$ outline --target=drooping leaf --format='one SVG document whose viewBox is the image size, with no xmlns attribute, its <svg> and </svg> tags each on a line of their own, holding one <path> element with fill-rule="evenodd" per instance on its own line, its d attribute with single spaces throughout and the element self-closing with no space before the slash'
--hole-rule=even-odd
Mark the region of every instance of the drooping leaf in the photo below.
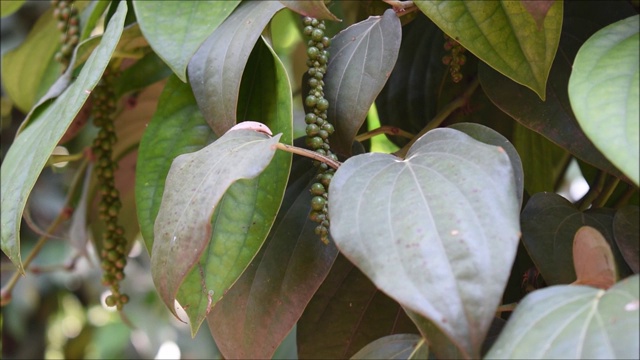
<svg viewBox="0 0 640 360">
<path fill-rule="evenodd" d="M 595 287 L 606 290 L 612 286 L 617 280 L 616 267 L 611 248 L 602 234 L 592 227 L 588 226 L 583 226 L 576 232 L 573 242 L 573 257 L 575 270 L 577 279 L 572 285 L 586 285 Z"/>
<path fill-rule="evenodd" d="M 428 358 L 428 349 L 423 344 L 421 336 L 414 334 L 397 334 L 387 336 L 376 340 L 370 343 L 351 357 L 351 359 L 407 359 L 415 358 L 424 359 Z M 414 357 L 416 350 L 420 350 L 420 357 Z"/>
<path fill-rule="evenodd" d="M 158 107 L 142 137 L 139 148 L 138 161 L 136 167 L 136 183 L 135 187 L 137 215 L 140 224 L 140 228 L 147 250 L 151 253 L 154 238 L 153 231 L 153 225 L 159 209 L 166 179 L 172 160 L 179 155 L 199 150 L 217 138 L 207 125 L 200 112 L 190 87 L 182 82 L 175 76 L 171 76 L 167 82 L 158 103 Z"/>
<path fill-rule="evenodd" d="M 640 275 L 634 275 L 618 283 L 606 291 L 585 286 L 554 286 L 532 292 L 520 302 L 508 322 L 501 335 L 485 358 L 490 359 L 552 359 L 556 358 L 573 359 L 616 359 L 637 358 L 640 351 L 638 339 L 640 335 L 639 297 L 640 285 Z"/>
<path fill-rule="evenodd" d="M 606 27 L 592 36 L 583 44 L 575 58 L 568 86 L 568 90 L 572 109 L 581 127 L 589 138 L 604 155 L 637 185 L 640 185 L 640 65 L 640 15 L 636 15 Z"/>
<path fill-rule="evenodd" d="M 400 46 L 401 38 L 401 28 L 399 19 L 393 10 L 387 10 L 383 16 L 375 16 L 355 24 L 342 31 L 333 38 L 329 49 L 330 55 L 324 82 L 325 96 L 329 103 L 327 114 L 328 119 L 332 122 L 336 130 L 332 138 L 332 150 L 341 154 L 350 155 L 353 141 L 358 131 L 362 125 L 371 106 L 386 82 L 395 64 Z"/>
<path fill-rule="evenodd" d="M 311 17 L 316 18 L 319 20 L 324 20 L 341 21 L 337 17 L 328 10 L 323 0 L 316 0 L 300 1 L 290 0 L 292 1 L 284 0 L 278 1 L 285 6 L 293 11 L 302 15 Z"/>
<path fill-rule="evenodd" d="M 18 10 L 23 4 L 26 0 L 14 0 L 12 1 L 4 1 L 0 2 L 0 17 L 4 18 L 12 14 Z"/>
<path fill-rule="evenodd" d="M 310 301 L 298 323 L 297 330 L 298 353 L 300 358 L 346 359 L 352 356 L 359 350 L 376 339 L 394 334 L 419 333 L 415 326 L 407 316 L 401 306 L 378 289 L 368 278 L 343 256 L 338 256 L 325 280 Z"/>
<path fill-rule="evenodd" d="M 127 9 L 125 2 L 121 2 L 111 24 L 106 30 L 99 46 L 89 58 L 75 82 L 59 97 L 49 106 L 39 114 L 27 128 L 17 137 L 8 151 L 2 165 L 2 212 L 1 217 L 2 249 L 17 267 L 19 271 L 23 271 L 20 259 L 19 240 L 20 222 L 27 198 L 46 162 L 58 142 L 89 96 L 90 92 L 98 82 L 108 63 L 119 39 L 123 29 L 123 24 Z"/>
<path fill-rule="evenodd" d="M 205 40 L 233 11 L 240 4 L 239 0 L 225 1 L 144 1 L 134 0 L 133 4 L 137 18 L 142 31 L 154 50 L 183 82 L 187 81 L 186 74 L 187 66 L 191 58 Z"/>
<path fill-rule="evenodd" d="M 640 225 L 638 221 L 640 217 L 640 209 L 638 206 L 628 205 L 618 210 L 615 215 L 613 221 L 613 230 L 616 243 L 624 259 L 634 273 L 640 272 Z"/>
<path fill-rule="evenodd" d="M 291 153 L 278 151 L 266 169 L 257 178 L 235 182 L 225 194 L 212 219 L 213 230 L 210 241 L 197 266 L 192 269 L 182 284 L 177 295 L 177 300 L 185 308 L 190 320 L 192 333 L 195 334 L 209 311 L 237 280 L 256 255 L 264 242 L 273 224 L 282 200 L 291 164 Z M 284 67 L 268 44 L 261 38 L 258 42 L 248 61 L 241 88 L 237 115 L 239 121 L 259 119 L 276 133 L 282 133 L 280 141 L 287 144 L 291 144 L 292 132 L 292 108 L 291 91 L 288 78 Z M 209 299 L 208 290 L 213 292 L 213 296 Z M 223 246 L 226 251 L 222 253 L 218 251 Z M 291 327 L 282 334 L 283 338 Z M 204 286 L 208 291 L 203 291 Z"/>
<path fill-rule="evenodd" d="M 338 169 L 330 185 L 329 213 L 332 221 L 331 234 L 340 250 L 382 290 L 407 308 L 433 321 L 456 345 L 465 357 L 478 357 L 481 345 L 503 292 L 516 251 L 519 235 L 519 209 L 512 166 L 504 149 L 479 142 L 461 132 L 451 129 L 435 129 L 417 141 L 403 160 L 384 154 L 365 154 L 350 158 Z M 437 343 L 432 350 L 438 356 Z"/>
<path fill-rule="evenodd" d="M 7 94 L 18 108 L 24 113 L 29 112 L 38 99 L 43 94 L 41 88 L 45 89 L 52 85 L 55 80 L 44 76 L 59 46 L 59 33 L 56 28 L 56 24 L 52 15 L 52 10 L 47 10 L 38 20 L 23 43 L 18 47 L 4 54 L 2 58 L 2 65 L 1 69 L 3 86 Z M 49 81 L 45 84 L 41 83 L 44 79 Z M 60 72 L 59 68 L 55 71 Z"/>
<path fill-rule="evenodd" d="M 611 209 L 596 209 L 580 212 L 568 201 L 559 195 L 552 193 L 537 193 L 530 198 L 521 214 L 522 232 L 522 240 L 528 252 L 547 284 L 551 285 L 571 283 L 576 280 L 573 259 L 573 239 L 579 228 L 585 225 L 591 226 L 604 235 L 612 249 L 620 277 L 627 276 L 628 270 L 621 255 L 614 242 L 612 224 L 615 211 Z"/>
<path fill-rule="evenodd" d="M 311 195 L 308 190 L 311 183 L 315 181 L 316 170 L 309 160 L 297 158 L 294 162 L 292 173 L 283 203 L 273 228 L 262 249 L 242 275 L 214 308 L 207 318 L 212 334 L 221 352 L 228 358 L 271 358 L 276 348 L 299 319 L 307 304 L 325 278 L 338 252 L 334 245 L 324 245 L 313 231 L 318 224 L 308 219 L 310 208 Z"/>
<path fill-rule="evenodd" d="M 567 88 L 574 57 L 583 42 L 600 28 L 635 13 L 629 3 L 621 2 L 602 3 L 594 0 L 586 2 L 566 2 L 562 34 L 559 47 L 559 55 L 555 59 L 549 76 L 546 101 L 542 101 L 523 86 L 517 84 L 484 64 L 479 64 L 479 75 L 482 87 L 489 98 L 500 108 L 524 126 L 539 133 L 577 157 L 620 178 L 625 178 L 622 173 L 598 151 L 580 128 L 571 109 Z"/>
<path fill-rule="evenodd" d="M 546 92 L 547 78 L 557 50 L 562 27 L 563 1 L 557 1 L 551 6 L 544 19 L 543 26 L 539 28 L 535 18 L 526 10 L 521 1 L 480 1 L 476 2 L 456 1 L 414 1 L 419 9 L 424 13 L 446 33 L 487 64 L 514 81 L 531 89 L 544 101 Z"/>
<path fill-rule="evenodd" d="M 196 264 L 209 242 L 212 230 L 211 217 L 220 200 L 231 184 L 241 179 L 251 179 L 259 175 L 271 161 L 275 152 L 273 145 L 279 140 L 280 135 L 270 138 L 264 134 L 249 130 L 235 130 L 227 133 L 213 143 L 198 151 L 176 157 L 173 162 L 166 180 L 162 201 L 154 225 L 154 239 L 151 257 L 152 276 L 161 298 L 175 315 L 174 304 L 179 287 L 189 272 Z M 223 243 L 211 249 L 219 255 L 225 254 L 226 250 Z"/>
<path fill-rule="evenodd" d="M 198 104 L 207 122 L 219 137 L 235 124 L 238 99 L 242 75 L 251 52 L 262 31 L 275 13 L 285 7 L 277 1 L 249 1 L 241 4 L 207 39 L 193 56 L 188 67 L 188 75 Z"/>
</svg>

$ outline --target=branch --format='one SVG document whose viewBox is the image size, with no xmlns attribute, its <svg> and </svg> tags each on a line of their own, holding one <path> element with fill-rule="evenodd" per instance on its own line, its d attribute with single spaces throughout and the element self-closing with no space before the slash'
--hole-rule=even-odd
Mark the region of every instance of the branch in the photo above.
<svg viewBox="0 0 640 360">
<path fill-rule="evenodd" d="M 356 141 L 361 142 L 369 139 L 375 136 L 382 134 L 394 135 L 404 137 L 408 139 L 413 139 L 415 135 L 408 132 L 397 127 L 385 125 L 373 130 L 357 135 L 355 138 Z"/>
<path fill-rule="evenodd" d="M 330 158 L 326 156 L 320 154 L 314 151 L 285 144 L 277 143 L 274 145 L 277 149 L 281 150 L 310 158 L 314 160 L 322 162 L 333 168 L 337 170 L 340 167 L 341 163 Z"/>
<path fill-rule="evenodd" d="M 427 124 L 412 140 L 401 149 L 394 154 L 399 157 L 404 158 L 411 147 L 417 140 L 429 131 L 434 129 L 441 125 L 444 120 L 452 113 L 459 108 L 465 105 L 469 100 L 469 99 L 479 85 L 479 79 L 475 78 L 469 85 L 461 95 L 447 105 L 430 121 Z"/>
</svg>

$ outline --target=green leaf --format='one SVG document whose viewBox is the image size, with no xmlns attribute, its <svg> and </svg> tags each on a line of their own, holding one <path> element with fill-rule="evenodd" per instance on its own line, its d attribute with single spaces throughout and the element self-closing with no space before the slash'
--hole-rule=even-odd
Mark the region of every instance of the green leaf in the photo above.
<svg viewBox="0 0 640 360">
<path fill-rule="evenodd" d="M 553 359 L 557 358 L 570 359 L 626 359 L 637 358 L 640 351 L 638 339 L 640 335 L 640 317 L 638 313 L 639 306 L 640 276 L 635 275 L 616 284 L 607 291 L 585 286 L 554 286 L 532 292 L 517 306 L 501 335 L 487 355 L 486 359 Z"/>
<path fill-rule="evenodd" d="M 333 38 L 329 50 L 330 56 L 324 81 L 325 96 L 330 105 L 327 111 L 327 116 L 333 123 L 336 130 L 332 138 L 332 150 L 338 153 L 347 155 L 351 154 L 352 143 L 358 131 L 362 125 L 370 108 L 386 82 L 395 64 L 400 46 L 401 38 L 401 30 L 400 21 L 395 13 L 391 10 L 387 10 L 383 16 L 375 16 L 355 24 L 342 31 Z"/>
<path fill-rule="evenodd" d="M 138 21 L 144 35 L 154 50 L 183 82 L 187 82 L 186 73 L 187 66 L 191 58 L 205 40 L 233 11 L 240 2 L 239 0 L 227 1 L 146 1 L 133 0 L 133 4 Z"/>
<path fill-rule="evenodd" d="M 166 65 L 154 52 L 150 52 L 127 69 L 126 69 L 119 75 L 114 84 L 116 96 L 121 96 L 129 92 L 142 89 L 156 82 L 166 78 L 172 73 Z"/>
<path fill-rule="evenodd" d="M 153 226 L 159 209 L 166 178 L 172 161 L 179 155 L 199 150 L 217 138 L 206 124 L 198 108 L 190 86 L 182 82 L 175 76 L 171 75 L 158 102 L 158 106 L 140 142 L 138 160 L 136 167 L 136 200 L 137 214 L 140 224 L 141 231 L 147 250 L 151 253 L 153 242 Z"/>
<path fill-rule="evenodd" d="M 412 334 L 397 334 L 387 336 L 374 341 L 370 343 L 355 354 L 350 359 L 410 359 L 416 350 L 421 349 L 421 356 L 416 358 L 426 359 L 428 356 L 428 351 L 420 335 Z"/>
<path fill-rule="evenodd" d="M 640 272 L 640 240 L 639 242 L 640 226 L 638 220 L 640 217 L 640 209 L 638 206 L 628 205 L 618 210 L 615 215 L 613 221 L 613 229 L 615 241 L 620 251 L 622 256 L 634 273 Z"/>
<path fill-rule="evenodd" d="M 338 256 L 326 278 L 307 306 L 297 325 L 298 353 L 300 358 L 346 359 L 350 357 L 369 343 L 379 338 L 394 334 L 411 333 L 418 334 L 418 331 L 401 306 L 382 292 L 357 268 L 343 256 Z"/>
<path fill-rule="evenodd" d="M 166 180 L 162 201 L 154 225 L 154 239 L 151 257 L 152 276 L 161 298 L 175 315 L 174 302 L 179 288 L 187 274 L 196 264 L 209 242 L 212 230 L 211 217 L 220 200 L 231 184 L 241 179 L 251 179 L 259 175 L 271 161 L 275 152 L 274 144 L 279 140 L 280 135 L 271 138 L 267 135 L 250 130 L 235 130 L 230 131 L 208 146 L 196 152 L 181 155 L 174 159 Z M 212 249 L 218 256 L 224 255 L 228 250 L 222 242 Z"/>
<path fill-rule="evenodd" d="M 0 2 L 0 17 L 3 18 L 8 16 L 14 13 L 15 12 L 24 4 L 25 0 L 14 0 L 10 1 L 4 1 Z"/>
<path fill-rule="evenodd" d="M 337 170 L 330 186 L 329 214 L 332 220 L 331 233 L 340 250 L 382 290 L 405 307 L 433 321 L 456 345 L 465 357 L 478 357 L 481 345 L 502 295 L 515 256 L 519 235 L 519 208 L 512 165 L 503 148 L 486 145 L 454 129 L 435 129 L 422 137 L 411 147 L 405 161 L 386 154 L 365 154 L 350 158 Z M 433 352 L 438 356 L 438 345 L 434 344 Z"/>
<path fill-rule="evenodd" d="M 475 2 L 438 0 L 440 1 L 414 1 L 419 9 L 424 13 L 446 33 L 487 64 L 514 81 L 531 89 L 544 101 L 545 99 L 547 78 L 559 44 L 562 25 L 563 1 L 556 1 L 546 13 L 543 27 L 539 28 L 534 17 L 528 12 L 520 1 L 485 1 Z"/>
<path fill-rule="evenodd" d="M 1 68 L 2 84 L 7 94 L 14 102 L 17 107 L 24 113 L 29 112 L 39 97 L 42 88 L 46 89 L 56 80 L 45 76 L 51 62 L 55 63 L 53 59 L 55 53 L 59 47 L 59 32 L 56 28 L 56 23 L 52 15 L 51 8 L 43 14 L 38 20 L 23 43 L 19 47 L 4 54 Z M 42 83 L 43 79 L 47 79 L 48 83 Z"/>
<path fill-rule="evenodd" d="M 79 39 L 80 43 L 90 37 L 92 32 L 95 28 L 98 22 L 101 18 L 107 8 L 111 3 L 111 1 L 100 0 L 98 1 L 93 1 L 88 5 L 87 9 L 81 14 L 80 23 L 82 27 L 82 31 Z"/>
<path fill-rule="evenodd" d="M 597 32 L 583 44 L 575 58 L 568 86 L 568 90 L 572 108 L 581 127 L 589 138 L 604 155 L 637 185 L 640 184 L 640 70 L 640 58 L 640 15 L 636 15 L 611 25 Z"/>
<path fill-rule="evenodd" d="M 238 100 L 242 75 L 251 52 L 255 44 L 263 30 L 275 13 L 282 9 L 283 5 L 274 1 L 252 1 L 242 3 L 209 37 L 198 50 L 189 63 L 188 70 L 189 79 L 197 101 L 207 122 L 217 135 L 222 135 L 235 124 Z"/>
<path fill-rule="evenodd" d="M 311 182 L 315 182 L 316 170 L 308 159 L 296 158 L 294 162 L 293 169 L 283 203 L 273 228 L 261 250 L 238 280 L 217 304 L 207 318 L 210 330 L 219 348 L 226 358 L 263 359 L 272 357 L 275 350 L 299 319 L 307 304 L 327 275 L 338 252 L 336 246 L 323 244 L 313 232 L 317 224 L 308 219 L 310 208 L 311 195 L 308 190 Z"/>
<path fill-rule="evenodd" d="M 553 285 L 560 284 L 569 284 L 576 280 L 572 252 L 574 236 L 580 227 L 587 225 L 593 227 L 604 235 L 612 249 L 616 261 L 619 267 L 618 272 L 623 276 L 628 272 L 621 255 L 614 242 L 612 225 L 614 210 L 610 209 L 596 209 L 580 212 L 568 201 L 559 195 L 552 193 L 537 193 L 530 198 L 522 212 L 521 218 L 522 228 L 522 240 L 528 252 L 547 284 Z"/>
<path fill-rule="evenodd" d="M 192 335 L 196 332 L 210 309 L 207 291 L 202 291 L 204 286 L 215 294 L 210 300 L 213 307 L 240 276 L 260 249 L 268 234 L 278 211 L 284 192 L 291 163 L 291 154 L 279 151 L 260 176 L 251 180 L 238 181 L 231 186 L 221 201 L 212 220 L 213 230 L 209 244 L 198 265 L 192 269 L 180 288 L 177 297 L 178 302 L 184 307 L 191 321 Z M 282 133 L 281 142 L 290 144 L 292 136 L 292 109 L 291 90 L 285 69 L 270 47 L 261 39 L 257 44 L 248 61 L 248 70 L 243 77 L 243 82 L 240 92 L 238 120 L 260 119 L 276 133 Z M 224 246 L 228 251 L 222 254 L 215 250 Z"/>
<path fill-rule="evenodd" d="M 1 185 L 2 193 L 2 209 L 1 219 L 2 249 L 17 267 L 19 271 L 23 271 L 20 256 L 19 236 L 20 228 L 20 222 L 27 198 L 53 150 L 101 77 L 110 59 L 122 32 L 124 19 L 127 11 L 126 2 L 121 2 L 111 24 L 106 30 L 101 42 L 83 68 L 75 82 L 59 97 L 49 106 L 39 114 L 27 128 L 19 134 L 8 151 L 2 165 L 1 171 L 3 180 Z"/>
<path fill-rule="evenodd" d="M 316 18 L 320 20 L 342 21 L 328 10 L 325 4 L 324 0 L 291 1 L 281 0 L 279 2 L 291 10 L 302 15 L 311 17 Z"/>
<path fill-rule="evenodd" d="M 574 57 L 582 43 L 601 27 L 635 13 L 633 9 L 627 2 L 566 2 L 564 12 L 565 16 L 559 49 L 562 55 L 555 58 L 548 81 L 546 101 L 542 101 L 525 87 L 515 83 L 485 64 L 479 64 L 479 76 L 482 87 L 486 94 L 497 106 L 524 126 L 541 134 L 580 159 L 621 178 L 625 177 L 591 142 L 580 128 L 571 109 L 567 87 Z"/>
</svg>

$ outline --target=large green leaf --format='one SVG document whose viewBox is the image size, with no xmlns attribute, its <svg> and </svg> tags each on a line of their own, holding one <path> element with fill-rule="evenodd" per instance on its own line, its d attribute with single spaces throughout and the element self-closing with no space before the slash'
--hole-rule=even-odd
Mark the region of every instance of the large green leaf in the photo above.
<svg viewBox="0 0 640 360">
<path fill-rule="evenodd" d="M 633 9 L 627 2 L 611 2 L 586 1 L 582 2 L 565 2 L 563 30 L 559 48 L 559 55 L 555 58 L 548 81 L 546 101 L 542 101 L 523 86 L 517 84 L 484 64 L 479 65 L 479 75 L 482 87 L 489 98 L 500 108 L 526 127 L 541 134 L 579 158 L 618 177 L 625 177 L 622 173 L 602 155 L 581 130 L 571 109 L 567 88 L 574 57 L 583 42 L 600 28 L 635 13 Z"/>
<path fill-rule="evenodd" d="M 410 358 L 425 359 L 428 357 L 428 350 L 422 341 L 421 336 L 414 334 L 398 334 L 387 336 L 376 340 L 370 343 L 355 354 L 350 359 L 412 359 Z M 415 355 L 416 350 L 421 352 Z"/>
<path fill-rule="evenodd" d="M 136 187 L 135 191 L 137 214 L 141 231 L 147 250 L 151 253 L 153 242 L 153 227 L 160 205 L 166 177 L 173 159 L 179 155 L 199 150 L 217 138 L 207 125 L 200 112 L 190 87 L 182 82 L 175 76 L 171 75 L 158 102 L 158 106 L 140 142 L 138 160 L 136 167 Z"/>
<path fill-rule="evenodd" d="M 329 212 L 332 220 L 331 233 L 340 250 L 382 290 L 407 308 L 433 321 L 456 345 L 465 357 L 478 357 L 481 346 L 505 287 L 515 255 L 519 236 L 519 207 L 512 165 L 504 149 L 479 142 L 461 132 L 451 129 L 435 129 L 419 139 L 409 151 L 405 161 L 386 154 L 365 154 L 350 158 L 338 169 L 330 185 Z M 438 356 L 438 344 L 434 344 L 433 352 Z"/>
<path fill-rule="evenodd" d="M 193 268 L 180 288 L 177 299 L 185 308 L 191 322 L 192 335 L 195 333 L 210 309 L 208 294 L 202 291 L 204 285 L 215 294 L 211 299 L 211 307 L 215 304 L 237 280 L 257 253 L 268 235 L 282 200 L 291 164 L 291 154 L 281 151 L 276 153 L 272 161 L 259 177 L 249 180 L 238 181 L 231 186 L 221 201 L 212 220 L 213 232 L 207 249 L 203 254 L 197 267 Z M 291 144 L 292 132 L 292 108 L 291 91 L 288 78 L 282 64 L 264 40 L 260 39 L 251 55 L 243 78 L 238 107 L 238 120 L 260 119 L 274 131 L 282 134 L 281 142 Z M 228 252 L 221 254 L 214 249 L 225 246 Z"/>
<path fill-rule="evenodd" d="M 307 304 L 324 279 L 338 253 L 337 247 L 330 245 L 324 245 L 313 232 L 317 224 L 308 219 L 310 208 L 311 195 L 308 190 L 311 182 L 315 182 L 316 170 L 308 159 L 296 158 L 294 163 L 287 191 L 281 208 L 273 228 L 261 250 L 238 280 L 215 307 L 207 318 L 211 332 L 221 352 L 228 358 L 271 358 L 275 350 L 299 319 Z"/>
<path fill-rule="evenodd" d="M 148 1 L 134 0 L 133 4 L 137 18 L 143 33 L 153 49 L 167 64 L 183 82 L 187 82 L 186 71 L 190 59 L 204 41 L 233 11 L 240 2 L 239 0 L 225 1 Z"/>
<path fill-rule="evenodd" d="M 522 228 L 522 239 L 527 250 L 547 284 L 569 284 L 576 280 L 572 252 L 574 236 L 579 228 L 585 225 L 591 226 L 600 232 L 607 240 L 611 247 L 621 275 L 628 274 L 628 270 L 614 241 L 612 224 L 615 211 L 611 209 L 596 209 L 580 212 L 566 199 L 554 193 L 537 193 L 530 198 L 522 212 L 521 218 Z"/>
<path fill-rule="evenodd" d="M 395 13 L 391 10 L 387 10 L 383 16 L 376 16 L 352 25 L 335 36 L 329 49 L 330 57 L 324 81 L 325 96 L 330 105 L 327 111 L 328 119 L 334 124 L 336 131 L 332 138 L 332 149 L 341 154 L 350 155 L 353 141 L 358 131 L 362 125 L 371 106 L 386 82 L 392 71 L 396 61 L 401 41 L 401 30 L 400 21 Z"/>
<path fill-rule="evenodd" d="M 47 10 L 38 20 L 24 42 L 17 48 L 6 53 L 2 58 L 2 84 L 7 94 L 23 113 L 27 113 L 38 99 L 42 88 L 48 88 L 56 78 L 51 79 L 45 76 L 50 65 L 53 61 L 53 57 L 59 46 L 59 33 L 56 28 L 56 23 L 52 15 L 52 10 Z M 48 83 L 41 83 L 46 79 Z M 59 68 L 54 71 L 59 72 Z"/>
<path fill-rule="evenodd" d="M 618 210 L 615 215 L 613 221 L 613 230 L 616 243 L 624 259 L 634 273 L 638 273 L 640 269 L 640 224 L 638 220 L 640 217 L 640 210 L 639 206 L 629 205 Z"/>
<path fill-rule="evenodd" d="M 568 90 L 572 108 L 581 127 L 589 138 L 604 155 L 637 185 L 640 185 L 640 20 L 640 15 L 636 15 L 613 24 L 597 32 L 583 44 L 575 58 L 568 86 Z"/>
<path fill-rule="evenodd" d="M 585 286 L 554 286 L 533 292 L 522 301 L 511 316 L 503 332 L 485 358 L 490 359 L 628 359 L 637 358 L 639 353 L 640 321 L 639 307 L 640 275 L 635 275 L 616 284 L 607 291 Z"/>
<path fill-rule="evenodd" d="M 53 150 L 89 96 L 91 91 L 95 87 L 105 70 L 122 32 L 124 20 L 127 12 L 126 2 L 122 2 L 105 32 L 100 44 L 89 58 L 75 82 L 59 97 L 33 120 L 32 124 L 25 129 L 16 139 L 8 151 L 1 168 L 2 180 L 2 212 L 1 217 L 2 249 L 18 268 L 23 271 L 20 256 L 19 234 L 21 217 L 29 194 Z"/>
<path fill-rule="evenodd" d="M 238 100 L 242 76 L 251 51 L 263 30 L 275 13 L 285 7 L 277 1 L 250 1 L 243 3 L 214 31 L 193 56 L 188 67 L 188 75 L 197 101 L 203 113 L 205 119 L 217 135 L 221 135 L 235 124 Z"/>
<path fill-rule="evenodd" d="M 418 333 L 417 329 L 399 304 L 379 290 L 368 278 L 343 256 L 338 256 L 326 278 L 307 306 L 297 325 L 298 354 L 300 358 L 346 359 L 350 357 L 369 343 L 379 338 L 394 334 Z"/>
<path fill-rule="evenodd" d="M 562 26 L 563 1 L 556 1 L 546 13 L 542 27 L 538 26 L 535 18 L 526 9 L 522 1 L 440 1 L 414 1 L 419 9 L 423 12 L 446 33 L 490 66 L 514 81 L 531 89 L 544 101 L 548 75 L 558 47 Z"/>
</svg>

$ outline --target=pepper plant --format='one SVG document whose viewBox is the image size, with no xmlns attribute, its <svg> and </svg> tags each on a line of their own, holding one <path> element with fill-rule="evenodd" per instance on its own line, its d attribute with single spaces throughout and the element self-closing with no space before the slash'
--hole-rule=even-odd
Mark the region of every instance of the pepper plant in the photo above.
<svg viewBox="0 0 640 360">
<path fill-rule="evenodd" d="M 299 358 L 637 358 L 639 351 L 639 87 L 639 20 L 637 2 L 531 1 L 72 1 L 59 0 L 43 15 L 24 43 L 2 57 L 2 84 L 15 107 L 27 114 L 2 161 L 2 249 L 16 270 L 2 285 L 3 305 L 11 301 L 12 290 L 48 238 L 60 225 L 68 230 L 61 235 L 80 255 L 95 258 L 103 270 L 102 283 L 111 289 L 105 304 L 125 313 L 132 296 L 120 291 L 128 286 L 126 255 L 137 240 L 143 242 L 150 257 L 150 277 L 167 310 L 190 325 L 193 337 L 205 322 L 224 358 L 269 358 L 293 328 Z M 29 208 L 33 188 L 44 168 L 70 161 L 61 171 L 74 175 L 64 210 L 48 229 L 39 228 Z M 577 168 L 590 188 L 576 198 L 560 195 Z M 28 255 L 21 254 L 22 219 L 42 238 Z M 2 2 L 3 17 L 20 5 Z M 72 155 L 55 155 L 58 145 L 71 150 Z"/>
</svg>

